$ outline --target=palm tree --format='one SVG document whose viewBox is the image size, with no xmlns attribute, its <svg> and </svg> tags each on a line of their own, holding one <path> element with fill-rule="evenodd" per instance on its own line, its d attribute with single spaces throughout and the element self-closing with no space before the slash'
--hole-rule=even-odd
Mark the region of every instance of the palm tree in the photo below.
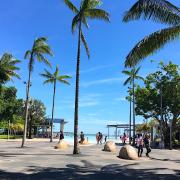
<svg viewBox="0 0 180 180">
<path fill-rule="evenodd" d="M 44 55 L 48 55 L 52 56 L 52 52 L 50 47 L 47 43 L 47 38 L 43 37 L 41 37 L 36 39 L 35 40 L 31 50 L 26 51 L 25 56 L 24 58 L 29 60 L 28 69 L 28 78 L 26 94 L 25 112 L 25 118 L 24 129 L 22 143 L 21 147 L 25 147 L 24 146 L 26 139 L 27 126 L 28 112 L 29 94 L 31 83 L 31 77 L 35 61 L 43 62 L 44 63 L 49 66 L 51 66 L 48 60 Z"/>
<path fill-rule="evenodd" d="M 139 66 L 136 70 L 135 66 L 134 69 L 133 67 L 130 71 L 126 70 L 122 71 L 122 73 L 128 76 L 129 76 L 124 83 L 124 85 L 130 84 L 131 86 L 132 84 L 132 90 L 133 102 L 132 100 L 133 104 L 133 145 L 135 145 L 135 79 L 139 79 L 143 80 L 143 78 L 142 77 L 137 75 L 140 69 L 140 68 Z"/>
<path fill-rule="evenodd" d="M 20 79 L 20 76 L 15 72 L 20 69 L 18 68 L 20 67 L 15 66 L 21 61 L 16 59 L 11 55 L 13 54 L 5 53 L 4 53 L 0 59 L 0 84 L 3 84 L 7 82 L 8 81 L 12 80 L 13 77 L 15 77 L 19 79 Z"/>
<path fill-rule="evenodd" d="M 76 80 L 75 99 L 75 104 L 74 123 L 74 147 L 73 154 L 79 154 L 78 141 L 78 114 L 79 94 L 79 87 L 80 67 L 80 62 L 81 46 L 81 42 L 84 44 L 88 58 L 90 57 L 90 54 L 88 46 L 83 33 L 82 28 L 83 25 L 88 28 L 88 25 L 87 20 L 90 19 L 97 19 L 102 20 L 109 21 L 109 14 L 105 11 L 101 9 L 97 8 L 100 4 L 101 3 L 100 0 L 82 0 L 80 4 L 80 8 L 79 9 L 69 0 L 64 0 L 65 4 L 75 13 L 75 15 L 72 21 L 72 33 L 74 33 L 77 27 L 78 29 L 78 41 L 77 56 L 76 75 Z"/>
<path fill-rule="evenodd" d="M 129 144 L 131 144 L 131 134 L 132 128 L 131 130 L 132 122 L 132 118 L 131 120 L 132 112 L 132 94 L 131 93 L 132 89 L 129 87 L 128 86 L 129 91 L 128 89 L 129 96 L 126 97 L 126 98 L 129 102 L 130 107 L 129 108 Z"/>
<path fill-rule="evenodd" d="M 173 40 L 178 38 L 180 35 L 180 8 L 177 7 L 166 0 L 138 0 L 131 8 L 130 10 L 125 13 L 123 20 L 124 22 L 128 22 L 132 20 L 137 20 L 141 18 L 142 17 L 146 20 L 152 19 L 153 21 L 158 22 L 169 25 L 171 26 L 168 28 L 162 29 L 147 36 L 135 45 L 135 46 L 129 53 L 126 58 L 125 65 L 127 67 L 132 67 L 139 63 L 142 60 L 148 56 L 152 54 L 162 47 L 167 43 Z"/>
<path fill-rule="evenodd" d="M 56 68 L 56 69 L 54 73 L 52 74 L 48 71 L 45 69 L 45 72 L 40 75 L 46 79 L 44 82 L 44 84 L 50 83 L 54 85 L 53 97 L 52 112 L 51 128 L 51 135 L 50 142 L 54 141 L 53 140 L 53 126 L 54 110 L 55 97 L 56 91 L 56 86 L 57 82 L 58 82 L 69 85 L 69 83 L 66 79 L 72 78 L 70 76 L 66 75 L 59 75 L 59 69 L 57 65 Z"/>
</svg>

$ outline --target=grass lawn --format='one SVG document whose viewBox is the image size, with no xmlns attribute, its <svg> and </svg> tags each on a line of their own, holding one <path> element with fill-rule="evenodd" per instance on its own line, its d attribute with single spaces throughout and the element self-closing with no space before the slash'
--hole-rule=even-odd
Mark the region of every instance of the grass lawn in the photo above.
<svg viewBox="0 0 180 180">
<path fill-rule="evenodd" d="M 23 137 L 20 135 L 13 136 L 15 135 L 11 135 L 10 134 L 9 139 L 18 139 Z M 0 134 L 0 139 L 7 139 L 7 135 L 3 135 L 5 134 L 1 135 Z"/>
</svg>

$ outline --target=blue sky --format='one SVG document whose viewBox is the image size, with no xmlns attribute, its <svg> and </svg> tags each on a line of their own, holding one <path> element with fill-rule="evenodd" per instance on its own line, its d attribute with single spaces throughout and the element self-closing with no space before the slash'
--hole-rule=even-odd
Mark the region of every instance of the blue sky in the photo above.
<svg viewBox="0 0 180 180">
<path fill-rule="evenodd" d="M 122 21 L 123 13 L 132 6 L 135 0 L 128 0 L 124 1 L 120 0 L 113 1 L 111 0 L 104 0 L 102 7 L 110 13 L 111 17 L 111 23 L 107 23 L 98 21 L 89 21 L 90 29 L 85 31 L 86 38 L 90 48 L 91 56 L 90 60 L 87 59 L 84 49 L 82 49 L 81 60 L 80 94 L 79 115 L 79 130 L 88 133 L 94 133 L 98 131 L 107 132 L 106 126 L 107 122 L 128 123 L 129 113 L 129 104 L 125 99 L 127 88 L 122 85 L 126 77 L 121 72 L 124 68 L 124 61 L 127 54 L 135 44 L 145 36 L 166 26 L 149 21 L 136 21 L 125 24 Z M 49 38 L 49 43 L 54 53 L 54 57 L 49 58 L 54 68 L 58 63 L 62 74 L 67 74 L 72 75 L 71 86 L 66 86 L 62 84 L 58 84 L 56 97 L 55 112 L 55 118 L 64 118 L 69 122 L 64 129 L 67 131 L 73 131 L 73 126 L 75 83 L 75 72 L 77 44 L 77 34 L 71 35 L 71 22 L 73 15 L 71 11 L 64 5 L 62 0 L 1 0 L 0 13 L 0 52 L 1 56 L 5 52 L 11 52 L 14 56 L 23 61 L 20 65 L 20 69 L 21 80 L 16 80 L 8 85 L 15 85 L 18 90 L 18 98 L 25 98 L 25 88 L 23 81 L 27 81 L 27 65 L 28 61 L 23 59 L 25 51 L 31 48 L 34 39 L 41 36 L 45 36 Z M 152 56 L 147 58 L 140 64 L 141 68 L 140 75 L 145 76 L 156 69 L 157 65 L 160 60 L 167 62 L 170 60 L 178 64 L 180 59 L 179 46 L 180 41 L 177 40 L 169 44 Z M 30 91 L 31 97 L 40 99 L 45 103 L 47 110 L 47 116 L 51 116 L 52 97 L 53 85 L 43 85 L 43 80 L 39 75 L 45 67 L 43 64 L 35 63 L 34 71 L 32 77 L 32 86 Z M 178 0 L 172 0 L 172 2 L 179 6 Z M 137 116 L 137 122 L 141 122 L 142 118 Z M 73 0 L 76 4 L 80 1 Z M 151 63 L 152 58 L 155 62 Z"/>
</svg>

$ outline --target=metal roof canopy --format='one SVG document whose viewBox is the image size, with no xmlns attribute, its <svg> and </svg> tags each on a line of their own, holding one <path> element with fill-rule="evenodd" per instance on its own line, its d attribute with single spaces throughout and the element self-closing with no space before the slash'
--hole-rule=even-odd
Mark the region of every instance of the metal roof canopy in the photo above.
<svg viewBox="0 0 180 180">
<path fill-rule="evenodd" d="M 59 124 L 63 123 L 65 123 L 63 124 L 69 123 L 63 119 L 54 118 L 53 121 L 53 123 L 61 123 Z M 53 119 L 49 118 L 47 120 L 48 122 L 52 122 L 50 121 Z"/>
<path fill-rule="evenodd" d="M 119 128 L 123 128 L 129 130 L 130 125 L 128 124 L 109 124 L 107 125 L 108 131 L 108 139 L 109 137 L 109 128 L 116 128 L 115 138 L 117 139 L 117 129 Z M 134 125 L 136 126 L 139 124 Z M 133 125 L 130 126 L 133 127 Z"/>
</svg>

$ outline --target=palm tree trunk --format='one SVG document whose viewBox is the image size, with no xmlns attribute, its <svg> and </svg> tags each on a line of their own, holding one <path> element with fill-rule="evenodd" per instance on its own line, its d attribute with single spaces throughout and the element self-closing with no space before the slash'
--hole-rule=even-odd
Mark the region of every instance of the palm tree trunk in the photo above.
<svg viewBox="0 0 180 180">
<path fill-rule="evenodd" d="M 73 154 L 79 154 L 78 139 L 78 112 L 79 96 L 79 84 L 80 68 L 80 60 L 81 44 L 81 22 L 80 20 L 79 27 L 78 43 L 77 59 L 76 72 L 76 82 L 75 97 L 75 105 L 74 120 L 74 147 Z"/>
<path fill-rule="evenodd" d="M 135 87 L 134 80 L 134 76 L 133 78 L 133 147 L 135 144 L 135 99 L 134 88 L 135 88 L 134 85 Z"/>
<path fill-rule="evenodd" d="M 29 137 L 27 138 L 32 139 L 32 118 L 33 118 L 31 114 L 29 117 Z"/>
<path fill-rule="evenodd" d="M 129 118 L 130 116 L 129 123 L 129 144 L 131 144 L 131 95 L 130 97 L 130 112 L 129 116 L 130 114 Z"/>
<path fill-rule="evenodd" d="M 54 107 L 55 99 L 56 85 L 56 81 L 54 82 L 54 86 L 53 99 L 52 112 L 51 128 L 51 133 L 50 142 L 53 142 L 53 126 L 54 112 Z"/>
<path fill-rule="evenodd" d="M 25 118 L 24 127 L 23 136 L 22 143 L 21 147 L 23 148 L 26 140 L 27 128 L 28 114 L 29 97 L 31 82 L 31 74 L 32 70 L 31 66 L 32 66 L 31 64 L 33 56 L 32 52 L 31 55 L 29 69 L 28 82 L 26 90 L 26 95 L 25 110 Z"/>
</svg>

